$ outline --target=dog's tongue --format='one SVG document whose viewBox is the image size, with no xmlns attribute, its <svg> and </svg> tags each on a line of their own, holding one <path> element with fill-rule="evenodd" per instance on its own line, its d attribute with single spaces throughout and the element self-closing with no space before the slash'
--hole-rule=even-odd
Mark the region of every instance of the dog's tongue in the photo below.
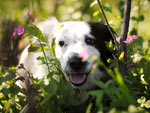
<svg viewBox="0 0 150 113">
<path fill-rule="evenodd" d="M 86 75 L 69 75 L 70 81 L 74 84 L 78 85 L 83 83 L 85 80 L 86 79 Z"/>
</svg>

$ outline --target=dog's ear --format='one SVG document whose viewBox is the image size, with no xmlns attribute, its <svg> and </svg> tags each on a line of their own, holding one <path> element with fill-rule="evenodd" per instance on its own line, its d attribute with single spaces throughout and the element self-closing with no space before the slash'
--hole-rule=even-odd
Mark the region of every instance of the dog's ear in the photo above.
<svg viewBox="0 0 150 113">
<path fill-rule="evenodd" d="M 101 54 L 101 58 L 106 65 L 108 64 L 107 61 L 108 58 L 112 58 L 112 51 L 109 50 L 106 45 L 106 42 L 108 42 L 112 40 L 113 43 L 113 38 L 110 32 L 107 27 L 107 26 L 100 22 L 90 22 L 87 24 L 89 24 L 91 32 L 91 34 L 95 36 L 96 40 L 95 42 L 95 46 L 99 51 Z"/>
</svg>

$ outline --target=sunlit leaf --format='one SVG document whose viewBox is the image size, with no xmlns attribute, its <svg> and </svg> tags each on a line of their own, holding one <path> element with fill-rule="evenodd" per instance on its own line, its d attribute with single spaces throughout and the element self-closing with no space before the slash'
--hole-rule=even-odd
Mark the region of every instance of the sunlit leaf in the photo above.
<svg viewBox="0 0 150 113">
<path fill-rule="evenodd" d="M 150 108 L 150 100 L 147 100 L 144 105 L 145 105 L 146 108 Z"/>
<path fill-rule="evenodd" d="M 94 18 L 96 16 L 98 16 L 99 12 L 100 11 L 95 11 L 93 14 Z"/>
<path fill-rule="evenodd" d="M 86 113 L 91 113 L 92 104 L 89 104 L 87 110 L 86 108 Z"/>
<path fill-rule="evenodd" d="M 64 27 L 64 24 L 62 24 L 62 25 L 53 30 L 50 34 L 49 37 L 48 41 L 50 42 L 51 37 L 53 33 L 54 33 L 58 30 Z"/>
<path fill-rule="evenodd" d="M 121 60 L 124 58 L 124 54 L 126 53 L 122 52 L 119 57 L 118 59 Z"/>
<path fill-rule="evenodd" d="M 90 7 L 93 7 L 99 3 L 96 1 L 95 1 L 91 3 Z"/>
<path fill-rule="evenodd" d="M 39 44 L 35 43 L 31 44 L 32 45 L 28 48 L 28 52 L 33 52 L 39 50 L 41 49 L 39 48 L 41 48 Z"/>
<path fill-rule="evenodd" d="M 140 104 L 141 104 L 145 103 L 146 99 L 144 96 L 143 96 L 136 101 Z"/>
<path fill-rule="evenodd" d="M 25 26 L 25 30 L 30 34 L 37 37 L 39 39 L 43 42 L 47 42 L 46 39 L 40 30 L 37 26 L 31 24 L 30 26 Z"/>
<path fill-rule="evenodd" d="M 109 42 L 109 48 L 111 48 L 113 44 L 111 39 Z"/>
</svg>

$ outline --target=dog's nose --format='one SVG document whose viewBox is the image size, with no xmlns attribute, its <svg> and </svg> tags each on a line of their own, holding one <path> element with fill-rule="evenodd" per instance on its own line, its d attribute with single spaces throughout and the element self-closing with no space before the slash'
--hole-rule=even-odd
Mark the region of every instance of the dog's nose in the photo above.
<svg viewBox="0 0 150 113">
<path fill-rule="evenodd" d="M 82 61 L 82 58 L 79 58 L 78 55 L 76 55 L 72 57 L 69 61 L 69 65 L 71 68 L 72 69 L 76 71 L 78 71 L 82 69 L 86 66 L 87 62 L 86 61 Z"/>
</svg>

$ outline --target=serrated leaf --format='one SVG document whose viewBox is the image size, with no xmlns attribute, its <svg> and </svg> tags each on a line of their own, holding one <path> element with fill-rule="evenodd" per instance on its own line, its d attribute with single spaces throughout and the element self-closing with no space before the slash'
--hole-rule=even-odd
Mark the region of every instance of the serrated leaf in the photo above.
<svg viewBox="0 0 150 113">
<path fill-rule="evenodd" d="M 121 60 L 124 58 L 124 54 L 126 53 L 122 52 L 119 57 L 118 59 Z"/>
</svg>

